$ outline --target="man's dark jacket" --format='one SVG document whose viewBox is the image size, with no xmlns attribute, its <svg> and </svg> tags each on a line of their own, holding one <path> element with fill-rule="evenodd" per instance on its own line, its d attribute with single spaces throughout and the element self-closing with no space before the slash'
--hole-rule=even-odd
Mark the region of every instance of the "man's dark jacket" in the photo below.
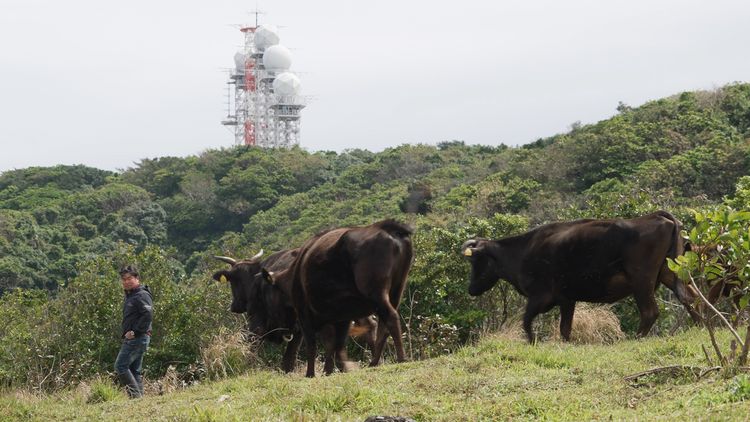
<svg viewBox="0 0 750 422">
<path fill-rule="evenodd" d="M 136 338 L 146 334 L 150 334 L 153 317 L 152 297 L 148 286 L 139 286 L 126 292 L 123 308 L 122 333 L 123 338 L 128 331 L 134 331 Z"/>
</svg>

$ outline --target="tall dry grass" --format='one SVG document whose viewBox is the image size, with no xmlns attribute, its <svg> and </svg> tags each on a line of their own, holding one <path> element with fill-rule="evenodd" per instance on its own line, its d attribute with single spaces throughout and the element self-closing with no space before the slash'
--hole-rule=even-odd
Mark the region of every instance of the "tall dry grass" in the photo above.
<svg viewBox="0 0 750 422">
<path fill-rule="evenodd" d="M 623 339 L 626 337 L 620 326 L 620 322 L 611 305 L 600 305 L 585 303 L 577 303 L 574 315 L 570 342 L 584 344 L 610 344 Z M 540 338 L 555 341 L 561 341 L 559 329 L 559 313 L 552 313 L 538 316 L 535 325 L 535 331 Z M 527 339 L 522 327 L 522 314 L 517 314 L 510 319 L 498 333 L 506 338 L 520 340 Z"/>
<path fill-rule="evenodd" d="M 250 339 L 245 331 L 233 331 L 223 328 L 200 349 L 200 365 L 204 371 L 203 376 L 209 379 L 218 379 L 236 375 L 246 372 L 258 359 L 259 340 Z"/>
<path fill-rule="evenodd" d="M 577 304 L 574 316 L 570 340 L 575 343 L 590 344 L 610 344 L 625 338 L 625 333 L 621 330 L 619 318 L 612 310 L 610 305 L 597 305 L 585 303 Z M 551 333 L 551 339 L 556 340 L 561 340 L 559 329 L 559 324 L 554 324 Z"/>
</svg>

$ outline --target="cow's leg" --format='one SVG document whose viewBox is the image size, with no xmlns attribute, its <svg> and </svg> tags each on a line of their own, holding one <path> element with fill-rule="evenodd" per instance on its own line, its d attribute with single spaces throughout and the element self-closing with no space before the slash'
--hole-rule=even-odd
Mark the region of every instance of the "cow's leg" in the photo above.
<svg viewBox="0 0 750 422">
<path fill-rule="evenodd" d="M 341 372 L 348 372 L 351 367 L 345 347 L 350 325 L 350 321 L 343 321 L 334 324 L 334 331 L 333 346 L 336 366 L 338 367 Z"/>
<path fill-rule="evenodd" d="M 397 311 L 391 303 L 388 297 L 384 297 L 380 302 L 377 309 L 379 320 L 379 325 L 382 324 L 386 326 L 393 340 L 397 356 L 396 360 L 399 362 L 405 361 L 405 355 L 401 335 L 400 317 Z M 383 336 L 382 341 L 379 337 L 372 359 L 371 366 L 375 366 L 380 359 L 385 343 L 385 333 L 380 334 L 382 330 L 378 329 L 378 336 Z"/>
<path fill-rule="evenodd" d="M 659 314 L 658 306 L 655 300 L 653 290 L 648 288 L 646 288 L 634 291 L 634 297 L 639 310 L 640 318 L 640 323 L 637 335 L 639 337 L 646 336 L 655 322 Z M 643 287 L 648 283 L 642 283 Z"/>
<path fill-rule="evenodd" d="M 322 327 L 318 334 L 323 345 L 325 353 L 324 358 L 324 374 L 329 375 L 333 372 L 334 366 L 334 351 L 335 349 L 334 344 L 335 330 L 333 325 L 329 324 Z"/>
<path fill-rule="evenodd" d="M 288 343 L 284 354 L 282 360 L 282 370 L 287 373 L 292 372 L 295 366 L 297 357 L 302 339 L 301 333 L 296 330 L 295 331 L 292 338 Z"/>
<path fill-rule="evenodd" d="M 553 305 L 551 298 L 544 296 L 531 296 L 528 298 L 523 320 L 523 325 L 528 341 L 532 344 L 536 342 L 536 338 L 532 330 L 532 324 L 535 317 L 539 314 L 548 311 Z"/>
<path fill-rule="evenodd" d="M 307 364 L 306 377 L 315 377 L 315 363 L 317 351 L 317 346 L 315 336 L 315 332 L 309 317 L 310 316 L 300 319 L 301 327 L 306 345 Z"/>
<path fill-rule="evenodd" d="M 372 358 L 369 366 L 378 366 L 381 357 L 383 349 L 385 345 L 389 331 L 381 319 L 377 327 L 376 333 L 376 337 L 373 346 L 371 350 L 372 354 Z"/>
<path fill-rule="evenodd" d="M 348 357 L 345 348 L 346 340 L 348 333 L 350 321 L 345 321 L 327 325 L 322 328 L 319 334 L 325 350 L 325 356 L 324 371 L 327 376 L 334 372 L 334 367 L 338 367 L 340 371 L 345 372 L 349 371 Z"/>
<path fill-rule="evenodd" d="M 561 336 L 565 341 L 569 341 L 572 328 L 572 324 L 575 307 L 575 301 L 565 301 L 560 303 L 560 332 Z"/>
</svg>

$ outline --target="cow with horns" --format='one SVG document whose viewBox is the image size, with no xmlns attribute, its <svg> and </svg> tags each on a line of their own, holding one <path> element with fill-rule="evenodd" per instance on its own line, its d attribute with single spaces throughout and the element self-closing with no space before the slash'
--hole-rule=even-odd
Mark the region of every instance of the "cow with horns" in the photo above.
<svg viewBox="0 0 750 422">
<path fill-rule="evenodd" d="M 247 315 L 249 332 L 258 339 L 278 344 L 286 343 L 286 347 L 282 360 L 282 369 L 286 372 L 293 371 L 302 338 L 299 334 L 296 313 L 291 302 L 291 298 L 276 286 L 266 281 L 261 275 L 261 267 L 273 271 L 282 271 L 290 266 L 300 249 L 290 249 L 277 252 L 262 260 L 263 249 L 250 259 L 238 260 L 224 256 L 216 256 L 215 258 L 230 265 L 229 270 L 222 270 L 213 274 L 213 279 L 229 283 L 232 295 L 231 312 Z M 357 320 L 350 329 L 350 335 L 357 337 L 364 337 L 371 350 L 374 346 L 377 323 L 371 315 Z M 323 334 L 323 344 L 328 350 L 331 346 L 332 327 L 328 327 Z M 343 363 L 335 362 L 341 366 Z"/>
<path fill-rule="evenodd" d="M 602 220 L 588 219 L 547 224 L 520 235 L 497 240 L 471 239 L 462 246 L 463 255 L 472 263 L 468 294 L 477 296 L 492 288 L 500 278 L 508 281 L 519 293 L 528 299 L 522 323 L 529 341 L 533 343 L 532 321 L 538 314 L 546 312 L 555 306 L 560 306 L 560 333 L 565 340 L 569 340 L 576 301 L 612 303 L 630 295 L 634 296 L 640 315 L 639 337 L 647 334 L 659 315 L 654 293 L 660 282 L 671 289 L 696 322 L 700 318 L 691 305 L 696 295 L 668 269 L 666 258 L 674 258 L 683 253 L 683 241 L 680 235 L 681 223 L 668 212 L 660 211 L 639 218 Z"/>
</svg>

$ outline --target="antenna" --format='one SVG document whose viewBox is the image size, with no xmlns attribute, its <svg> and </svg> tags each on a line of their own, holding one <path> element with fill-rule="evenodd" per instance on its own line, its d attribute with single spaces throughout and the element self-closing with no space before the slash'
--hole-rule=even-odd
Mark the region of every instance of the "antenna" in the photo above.
<svg viewBox="0 0 750 422">
<path fill-rule="evenodd" d="M 256 6 L 254 11 L 252 12 L 255 16 L 255 27 L 258 27 L 259 25 L 259 15 L 265 14 L 265 12 L 260 10 L 259 10 L 257 2 L 256 1 Z"/>
<path fill-rule="evenodd" d="M 279 37 L 277 28 L 271 25 L 258 25 L 258 16 L 263 13 L 256 8 L 255 13 L 256 23 L 255 27 L 243 26 L 240 30 L 245 36 L 245 46 L 234 56 L 235 66 L 230 74 L 227 86 L 230 91 L 228 102 L 228 116 L 221 124 L 234 127 L 235 144 L 274 148 L 278 147 L 289 148 L 299 144 L 300 134 L 300 112 L 305 107 L 306 99 L 299 94 L 301 85 L 299 78 L 289 70 L 292 60 L 291 54 L 287 48 L 279 44 Z M 234 115 L 231 114 L 231 92 L 234 88 Z"/>
</svg>

